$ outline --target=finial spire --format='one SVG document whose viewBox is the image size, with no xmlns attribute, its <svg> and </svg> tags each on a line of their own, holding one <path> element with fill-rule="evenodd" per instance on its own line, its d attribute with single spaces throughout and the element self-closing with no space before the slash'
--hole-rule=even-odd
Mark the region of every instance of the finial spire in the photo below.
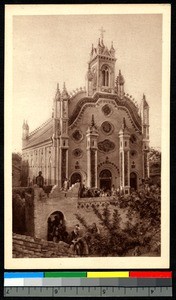
<svg viewBox="0 0 176 300">
<path fill-rule="evenodd" d="M 123 125 L 122 126 L 124 130 L 126 127 L 126 121 L 124 116 L 123 121 Z"/>
<path fill-rule="evenodd" d="M 91 125 L 92 127 L 95 126 L 94 115 L 93 113 L 92 116 Z"/>
<path fill-rule="evenodd" d="M 106 32 L 103 28 L 103 26 L 99 29 L 101 38 L 103 41 L 104 35 L 105 31 Z"/>
<path fill-rule="evenodd" d="M 97 126 L 95 125 L 94 114 L 92 114 L 91 125 L 90 124 L 90 129 L 97 129 Z"/>
<path fill-rule="evenodd" d="M 59 83 L 57 83 L 57 91 L 59 91 Z"/>
<path fill-rule="evenodd" d="M 66 88 L 65 82 L 64 81 L 63 85 L 62 98 L 64 99 L 68 99 L 69 97 L 69 95 Z"/>
</svg>

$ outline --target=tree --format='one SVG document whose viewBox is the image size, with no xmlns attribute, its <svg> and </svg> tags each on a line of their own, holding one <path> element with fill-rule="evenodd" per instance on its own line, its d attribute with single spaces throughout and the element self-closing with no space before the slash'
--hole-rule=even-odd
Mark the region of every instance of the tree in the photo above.
<svg viewBox="0 0 176 300">
<path fill-rule="evenodd" d="M 94 206 L 93 209 L 94 213 L 97 217 L 101 226 L 100 234 L 96 232 L 91 234 L 91 238 L 89 244 L 90 255 L 95 256 L 129 256 L 150 254 L 156 256 L 160 255 L 160 219 L 161 215 L 160 208 L 160 189 L 156 190 L 152 185 L 149 190 L 142 190 L 139 192 L 135 192 L 126 198 L 123 196 L 119 197 L 116 202 L 116 207 L 112 209 L 108 205 L 101 211 Z M 89 226 L 83 217 L 76 215 L 77 218 L 87 231 L 89 230 Z M 126 215 L 126 223 L 122 225 L 122 210 Z"/>
</svg>

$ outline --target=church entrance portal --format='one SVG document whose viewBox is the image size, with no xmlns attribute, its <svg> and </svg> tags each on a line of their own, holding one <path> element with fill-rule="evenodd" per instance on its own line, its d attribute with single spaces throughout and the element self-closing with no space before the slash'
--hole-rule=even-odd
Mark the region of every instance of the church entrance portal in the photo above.
<svg viewBox="0 0 176 300">
<path fill-rule="evenodd" d="M 99 176 L 100 180 L 100 189 L 105 190 L 103 191 L 111 190 L 112 180 L 112 176 L 111 172 L 107 169 L 101 171 Z"/>
<path fill-rule="evenodd" d="M 130 187 L 135 190 L 137 190 L 137 174 L 133 172 L 130 174 Z"/>
<path fill-rule="evenodd" d="M 81 174 L 76 172 L 72 174 L 71 179 L 71 185 L 76 183 L 77 182 L 81 182 L 82 180 Z"/>
</svg>

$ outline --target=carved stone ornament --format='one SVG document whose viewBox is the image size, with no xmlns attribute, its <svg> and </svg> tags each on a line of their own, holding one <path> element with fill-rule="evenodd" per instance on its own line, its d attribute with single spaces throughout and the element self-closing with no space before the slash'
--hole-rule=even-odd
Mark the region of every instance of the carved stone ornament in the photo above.
<svg viewBox="0 0 176 300">
<path fill-rule="evenodd" d="M 107 116 L 111 114 L 111 109 L 109 105 L 105 104 L 102 108 L 102 110 L 106 117 Z"/>
<path fill-rule="evenodd" d="M 137 156 L 137 151 L 133 150 L 130 151 L 130 156 L 134 158 L 135 157 Z"/>
<path fill-rule="evenodd" d="M 74 149 L 72 153 L 73 153 L 73 154 L 76 158 L 80 158 L 82 156 L 83 152 L 80 148 L 75 148 L 77 149 Z"/>
<path fill-rule="evenodd" d="M 111 141 L 107 139 L 106 139 L 103 141 L 98 143 L 98 149 L 103 152 L 108 153 L 114 150 L 115 148 L 115 144 Z"/>
<path fill-rule="evenodd" d="M 130 141 L 132 144 L 136 143 L 137 139 L 135 135 L 133 134 L 132 133 L 130 137 Z"/>
<path fill-rule="evenodd" d="M 80 142 L 78 141 L 82 140 L 83 136 L 82 132 L 78 129 L 77 129 L 73 132 L 72 137 L 76 142 Z"/>
<path fill-rule="evenodd" d="M 112 133 L 113 129 L 113 126 L 110 122 L 106 121 L 102 123 L 101 128 L 104 133 L 108 135 Z"/>
</svg>

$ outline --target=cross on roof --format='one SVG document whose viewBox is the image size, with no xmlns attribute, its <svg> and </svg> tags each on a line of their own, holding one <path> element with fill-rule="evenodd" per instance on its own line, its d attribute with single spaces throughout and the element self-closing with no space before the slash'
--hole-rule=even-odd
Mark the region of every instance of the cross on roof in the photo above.
<svg viewBox="0 0 176 300">
<path fill-rule="evenodd" d="M 104 32 L 107 32 L 103 29 L 103 25 L 99 30 L 101 33 L 101 37 L 103 40 L 104 35 L 103 37 Z"/>
</svg>

